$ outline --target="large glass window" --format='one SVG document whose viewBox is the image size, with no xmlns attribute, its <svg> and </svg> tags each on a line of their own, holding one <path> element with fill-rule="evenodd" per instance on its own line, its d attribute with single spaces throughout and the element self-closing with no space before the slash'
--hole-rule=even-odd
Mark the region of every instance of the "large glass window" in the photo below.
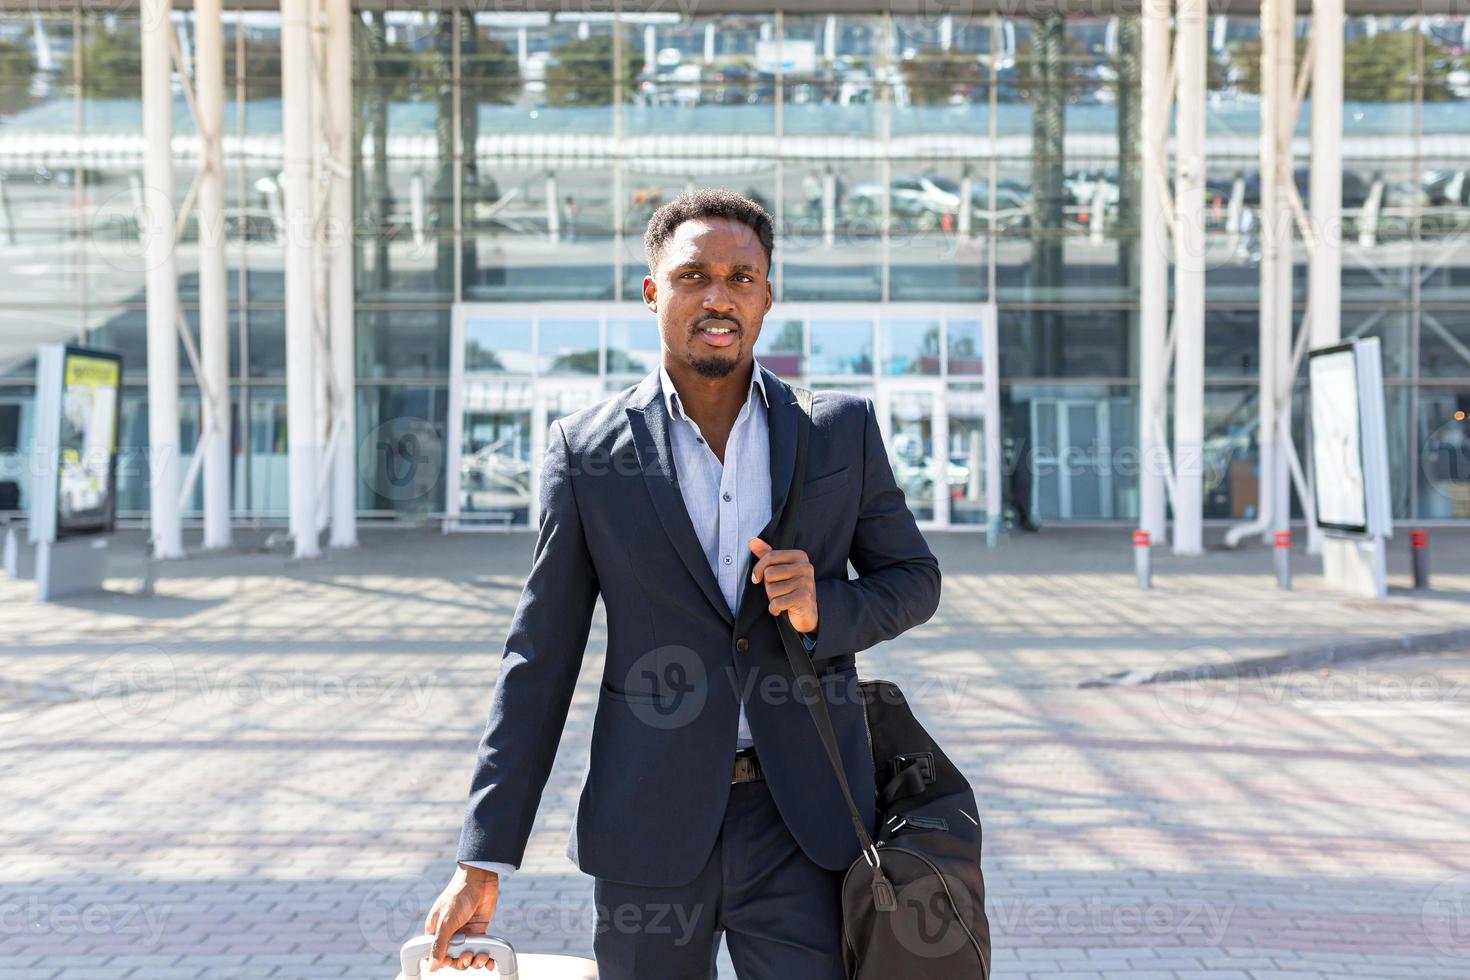
<svg viewBox="0 0 1470 980">
<path fill-rule="evenodd" d="M 360 379 L 379 378 L 424 378 L 443 379 L 448 375 L 451 322 L 448 309 L 360 309 L 357 314 L 358 375 Z M 283 336 L 279 311 L 271 311 L 263 316 L 262 330 L 267 332 L 262 341 L 280 343 Z M 252 343 L 255 334 L 252 320 Z"/>
<path fill-rule="evenodd" d="M 795 379 L 805 373 L 805 360 L 803 352 L 803 340 L 804 320 L 793 318 L 768 317 L 764 322 L 755 349 L 755 356 L 765 367 L 783 378 Z"/>
<path fill-rule="evenodd" d="M 534 331 L 531 319 L 491 319 L 471 318 L 465 324 L 465 370 L 467 375 L 508 373 L 522 375 L 531 375 L 535 362 L 533 350 Z"/>
<path fill-rule="evenodd" d="M 461 520 L 473 524 L 526 525 L 533 491 L 531 462 L 532 388 L 528 381 L 467 377 L 465 382 L 461 453 L 457 483 Z"/>
<path fill-rule="evenodd" d="M 246 457 L 243 467 L 237 468 L 237 475 L 243 484 L 236 492 L 236 501 L 246 512 L 262 518 L 283 517 L 289 512 L 289 498 L 286 390 L 282 386 L 250 386 L 247 390 L 249 400 L 246 414 Z M 359 479 L 363 477 L 364 469 L 360 448 L 359 461 Z M 359 402 L 359 435 L 362 435 L 361 402 Z M 360 437 L 359 448 L 364 444 Z"/>
<path fill-rule="evenodd" d="M 1136 418 L 1137 404 L 1135 391 L 1128 387 L 1077 384 L 1073 385 L 1001 385 L 1001 407 L 1007 430 L 1002 467 L 1007 476 L 1006 499 L 1017 523 L 1057 521 L 1127 520 L 1137 516 Z"/>
<path fill-rule="evenodd" d="M 1447 378 L 1470 378 L 1470 311 L 1463 307 L 1425 309 L 1421 311 L 1419 335 L 1420 349 L 1420 369 L 1424 377 Z"/>
<path fill-rule="evenodd" d="M 824 164 L 796 163 L 786 166 L 781 191 L 783 209 L 778 233 L 782 264 L 782 287 L 780 297 L 789 300 L 880 300 L 882 296 L 882 223 L 884 194 L 881 168 L 861 162 L 832 161 Z"/>
<path fill-rule="evenodd" d="M 893 300 L 962 301 L 984 299 L 988 288 L 986 272 L 987 256 L 986 220 L 990 206 L 986 183 L 977 177 L 972 166 L 958 161 L 937 164 L 919 161 L 904 164 L 889 185 L 889 298 Z"/>
<path fill-rule="evenodd" d="M 448 390 L 445 386 L 380 385 L 358 390 L 359 486 L 359 508 L 383 516 L 406 514 L 442 513 L 445 497 L 446 433 Z"/>
<path fill-rule="evenodd" d="M 983 385 L 984 315 L 982 308 L 935 306 L 894 307 L 892 316 L 876 320 L 832 304 L 782 304 L 764 321 L 753 352 L 763 366 L 789 381 L 816 389 L 843 390 L 873 398 L 878 422 L 886 436 L 896 476 L 917 518 L 934 524 L 983 525 L 989 516 L 984 495 L 985 390 Z M 599 304 L 475 304 L 461 310 L 464 374 L 450 380 L 462 390 L 457 440 L 459 492 L 447 502 L 458 525 L 503 524 L 519 526 L 535 520 L 535 468 L 543 449 L 539 441 L 551 422 L 639 382 L 658 367 L 662 346 L 657 321 L 634 301 L 602 309 Z M 960 381 L 946 383 L 945 331 L 951 330 L 949 368 Z M 495 482 L 508 473 L 517 476 L 507 487 Z"/>
<path fill-rule="evenodd" d="M 880 355 L 880 372 L 885 375 L 938 375 L 940 371 L 940 324 L 937 320 L 915 319 L 887 319 L 882 322 L 882 349 Z"/>
<path fill-rule="evenodd" d="M 950 376 L 982 374 L 984 367 L 983 325 L 980 321 L 971 319 L 950 319 L 947 325 L 947 370 Z"/>
<path fill-rule="evenodd" d="M 999 343 L 1002 375 L 1008 377 L 1039 378 L 1057 377 L 1080 378 L 1125 378 L 1136 372 L 1135 337 L 1137 313 L 1130 309 L 1084 309 L 1060 307 L 1000 310 Z"/>
<path fill-rule="evenodd" d="M 354 245 L 359 410 L 390 416 L 418 398 L 425 414 L 449 378 L 454 303 L 636 302 L 646 269 L 641 236 L 653 211 L 691 187 L 729 187 L 759 202 L 776 220 L 775 301 L 873 304 L 870 322 L 821 316 L 767 322 L 756 354 L 777 373 L 851 388 L 948 375 L 976 379 L 982 364 L 977 331 L 951 320 L 935 346 L 880 303 L 999 303 L 1001 372 L 1053 453 L 1077 457 L 1077 438 L 1102 447 L 1103 419 L 1084 403 L 1135 404 L 1139 256 L 1139 19 L 1135 16 L 674 12 L 427 11 L 403 5 L 354 14 Z M 1457 383 L 1470 378 L 1470 175 L 1462 145 L 1469 102 L 1466 16 L 1358 14 L 1344 23 L 1343 335 L 1381 338 L 1396 459 L 1396 514 L 1452 516 L 1424 439 L 1455 419 Z M 139 14 L 62 6 L 0 13 L 0 226 L 8 308 L 0 377 L 30 381 L 30 344 L 79 338 L 123 352 L 129 386 L 123 431 L 146 447 L 144 269 L 136 210 L 142 164 Z M 226 12 L 225 164 L 231 391 L 242 429 L 234 476 L 237 506 L 284 516 L 284 252 L 279 15 L 255 10 Z M 1231 454 L 1210 497 L 1211 514 L 1227 520 L 1246 510 L 1252 401 L 1258 347 L 1260 42 L 1257 16 L 1243 12 L 1211 18 L 1207 118 L 1206 366 L 1212 444 Z M 615 389 L 640 378 L 659 360 L 656 324 L 609 310 L 606 323 L 531 324 L 512 313 L 466 326 L 466 366 L 488 377 L 556 379 L 527 423 L 532 427 L 587 398 L 584 384 Z M 1038 474 L 1036 507 L 1048 520 L 1128 516 L 1127 476 L 1070 481 Z M 175 256 L 185 318 L 197 330 L 199 230 L 188 218 Z M 195 178 L 194 126 L 186 99 L 175 98 L 175 205 Z M 969 436 L 956 402 L 934 423 L 957 467 Z M 1306 112 L 1298 121 L 1294 186 L 1310 200 Z M 1295 318 L 1304 314 L 1307 249 L 1294 232 Z M 123 475 L 123 503 L 134 514 L 147 505 L 146 477 Z M 375 462 L 362 494 L 366 510 L 389 502 Z M 186 63 L 192 51 L 193 13 L 174 13 Z M 1107 426 L 1136 425 L 1125 407 L 1108 408 Z M 1310 42 L 1311 17 L 1297 20 L 1298 53 Z M 74 145 L 83 152 L 61 157 L 35 148 Z M 181 347 L 182 384 L 193 384 Z"/>
<path fill-rule="evenodd" d="M 1419 393 L 1419 423 L 1416 435 L 1420 456 L 1416 482 L 1417 514 L 1427 519 L 1470 518 L 1470 387 L 1427 387 Z"/>
<path fill-rule="evenodd" d="M 671 18 L 661 14 L 625 17 L 623 30 L 629 62 L 625 72 L 625 128 L 631 134 L 716 133 L 770 135 L 775 127 L 775 94 L 776 46 L 773 40 L 774 18 L 769 14 L 714 14 Z"/>
<path fill-rule="evenodd" d="M 937 391 L 933 390 L 914 390 L 902 388 L 888 392 L 885 399 L 888 418 L 886 442 L 895 481 L 904 494 L 907 505 L 917 521 L 932 521 L 936 519 L 936 494 L 942 499 L 947 497 L 952 473 L 947 455 L 936 451 L 945 447 L 936 430 Z"/>
<path fill-rule="evenodd" d="M 880 105 L 886 98 L 888 51 L 884 43 L 885 23 L 880 15 L 823 14 L 788 14 L 783 17 L 781 52 L 783 71 L 783 132 L 795 137 L 836 136 L 872 140 L 880 134 Z M 762 81 L 774 89 L 774 44 L 766 44 L 768 54 Z"/>
<path fill-rule="evenodd" d="M 951 472 L 949 488 L 949 519 L 952 524 L 967 525 L 984 525 L 989 517 L 986 507 L 985 428 L 984 388 L 977 384 L 952 384 L 947 388 L 948 422 L 948 461 Z"/>
<path fill-rule="evenodd" d="M 30 453 L 33 443 L 34 411 L 34 389 L 29 386 L 0 386 L 0 513 L 28 510 L 30 505 L 31 481 Z"/>
<path fill-rule="evenodd" d="M 646 318 L 632 319 L 608 317 L 606 328 L 607 332 L 606 371 L 609 376 L 623 376 L 639 380 L 660 365 L 662 354 L 662 343 L 658 325 L 651 311 Z"/>
<path fill-rule="evenodd" d="M 539 329 L 539 373 L 544 376 L 598 376 L 600 369 L 600 351 L 599 322 L 594 320 L 541 319 Z"/>
<path fill-rule="evenodd" d="M 869 320 L 813 320 L 811 324 L 811 350 L 810 373 L 814 375 L 870 375 L 873 370 L 873 323 Z"/>
</svg>

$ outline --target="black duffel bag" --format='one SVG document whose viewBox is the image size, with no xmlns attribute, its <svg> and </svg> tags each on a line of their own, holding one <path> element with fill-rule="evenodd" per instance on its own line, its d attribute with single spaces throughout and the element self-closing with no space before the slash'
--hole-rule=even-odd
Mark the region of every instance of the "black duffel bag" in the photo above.
<svg viewBox="0 0 1470 980">
<path fill-rule="evenodd" d="M 842 891 L 844 958 L 847 975 L 855 980 L 986 980 L 990 972 L 991 942 L 984 901 L 979 814 L 972 788 L 915 717 L 897 684 L 880 680 L 863 680 L 857 685 L 865 707 L 877 786 L 877 839 L 870 838 L 847 783 L 832 722 L 811 657 L 783 611 L 777 621 L 798 692 L 808 708 L 849 809 L 862 854 L 846 871 Z M 810 390 L 795 389 L 801 406 L 795 474 L 775 538 L 777 548 L 793 548 L 810 422 Z"/>
</svg>

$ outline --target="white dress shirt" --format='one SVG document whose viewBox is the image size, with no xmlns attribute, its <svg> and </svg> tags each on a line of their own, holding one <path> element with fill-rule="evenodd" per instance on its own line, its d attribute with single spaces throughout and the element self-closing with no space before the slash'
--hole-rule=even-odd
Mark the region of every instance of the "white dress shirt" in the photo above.
<svg viewBox="0 0 1470 980">
<path fill-rule="evenodd" d="M 708 445 L 697 424 L 685 413 L 671 378 L 661 364 L 660 373 L 663 395 L 670 420 L 670 438 L 678 484 L 691 522 L 732 615 L 737 612 L 749 576 L 741 574 L 752 555 L 747 542 L 763 530 L 771 517 L 771 489 L 769 455 L 768 401 L 759 367 L 753 360 L 751 385 L 726 441 L 723 464 Z M 746 747 L 754 744 L 742 704 L 737 729 L 737 747 Z"/>
</svg>

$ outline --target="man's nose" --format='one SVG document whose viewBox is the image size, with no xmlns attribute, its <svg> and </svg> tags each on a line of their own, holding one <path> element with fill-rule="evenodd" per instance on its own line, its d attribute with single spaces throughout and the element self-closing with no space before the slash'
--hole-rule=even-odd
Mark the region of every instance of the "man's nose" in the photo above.
<svg viewBox="0 0 1470 980">
<path fill-rule="evenodd" d="M 712 283 L 703 302 L 703 308 L 706 312 L 714 314 L 730 314 L 734 308 L 734 302 L 730 296 L 728 288 L 722 283 Z"/>
</svg>

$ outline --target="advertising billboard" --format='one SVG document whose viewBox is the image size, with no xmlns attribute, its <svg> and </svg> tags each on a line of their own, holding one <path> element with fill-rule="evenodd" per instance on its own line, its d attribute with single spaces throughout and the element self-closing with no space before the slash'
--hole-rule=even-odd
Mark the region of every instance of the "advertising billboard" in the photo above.
<svg viewBox="0 0 1470 980">
<path fill-rule="evenodd" d="M 1309 364 L 1311 417 L 1311 456 L 1314 472 L 1317 524 L 1324 528 L 1361 533 L 1367 532 L 1367 500 L 1360 418 L 1359 387 L 1356 352 L 1350 344 L 1312 352 Z"/>
<path fill-rule="evenodd" d="M 62 358 L 56 492 L 56 538 L 113 531 L 116 519 L 116 469 L 119 427 L 122 363 L 118 354 L 67 347 Z"/>
<path fill-rule="evenodd" d="M 1324 530 L 1372 538 L 1392 536 L 1384 391 L 1382 381 L 1380 344 L 1377 338 L 1359 338 L 1309 352 L 1311 457 L 1316 525 Z"/>
</svg>

